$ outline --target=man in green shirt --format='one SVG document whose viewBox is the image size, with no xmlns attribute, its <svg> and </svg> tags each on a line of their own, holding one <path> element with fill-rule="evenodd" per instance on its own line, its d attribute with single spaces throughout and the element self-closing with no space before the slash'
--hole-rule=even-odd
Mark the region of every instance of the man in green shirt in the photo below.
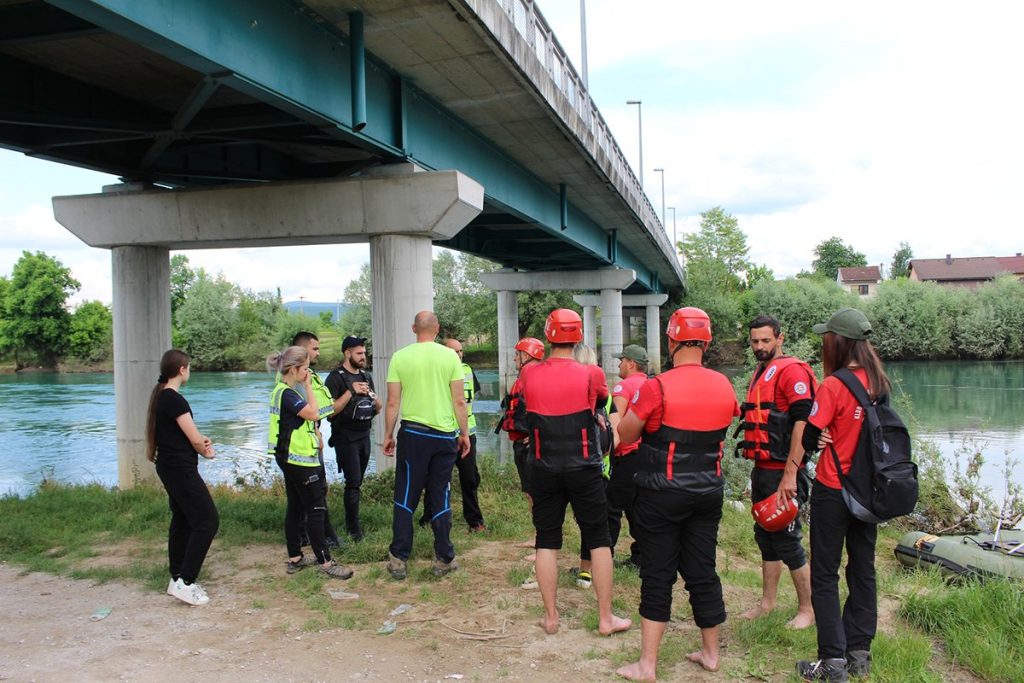
<svg viewBox="0 0 1024 683">
<path fill-rule="evenodd" d="M 455 551 L 450 539 L 451 524 L 450 491 L 451 473 L 457 458 L 466 456 L 470 449 L 470 444 L 464 385 L 464 372 L 459 356 L 451 349 L 434 342 L 440 330 L 438 320 L 434 312 L 422 311 L 416 315 L 412 328 L 418 341 L 399 350 L 392 356 L 387 375 L 387 402 L 385 413 L 384 456 L 391 457 L 397 453 L 392 538 L 387 569 L 392 578 L 403 579 L 407 577 L 407 563 L 413 544 L 413 514 L 425 489 L 429 507 L 434 513 L 430 520 L 434 536 L 435 558 L 432 569 L 435 576 L 442 576 L 459 568 L 454 560 Z M 400 409 L 402 417 L 396 441 L 395 431 Z"/>
</svg>

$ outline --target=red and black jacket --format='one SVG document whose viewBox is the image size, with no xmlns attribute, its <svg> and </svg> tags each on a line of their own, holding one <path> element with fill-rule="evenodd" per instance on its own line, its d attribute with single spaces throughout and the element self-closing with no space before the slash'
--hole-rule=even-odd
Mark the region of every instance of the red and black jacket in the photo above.
<svg viewBox="0 0 1024 683">
<path fill-rule="evenodd" d="M 808 396 L 808 400 L 812 402 L 817 388 L 817 382 L 812 370 L 808 364 L 794 357 L 780 356 L 765 365 L 762 372 L 755 375 L 750 382 L 745 402 L 741 404 L 741 421 L 736 430 L 736 435 L 742 430 L 745 436 L 736 445 L 736 455 L 754 460 L 757 465 L 772 468 L 781 468 L 788 459 L 793 425 L 787 400 L 779 400 L 780 380 L 785 373 L 788 381 L 806 382 Z M 786 374 L 786 370 L 793 366 L 799 366 L 803 372 Z M 795 374 L 802 375 L 799 379 L 793 380 Z"/>
<path fill-rule="evenodd" d="M 495 430 L 495 434 L 504 431 L 508 433 L 508 437 L 512 442 L 522 441 L 528 437 L 528 428 L 520 415 L 517 418 L 517 412 L 521 412 L 519 408 L 521 401 L 521 387 L 518 377 L 501 403 L 503 410 L 503 417 Z"/>
<path fill-rule="evenodd" d="M 677 490 L 696 495 L 714 492 L 725 485 L 721 467 L 722 445 L 736 410 L 735 398 L 728 380 L 719 374 L 699 368 L 702 372 L 699 376 L 683 370 L 689 366 L 681 366 L 653 378 L 661 391 L 662 401 L 661 425 L 654 431 L 644 433 L 638 450 L 639 470 L 634 476 L 634 482 L 638 487 L 657 490 Z M 673 400 L 678 395 L 721 397 L 722 401 L 710 400 L 698 402 Z M 701 381 L 713 381 L 722 385 L 714 392 L 705 391 Z M 697 424 L 711 429 L 694 429 Z"/>
</svg>

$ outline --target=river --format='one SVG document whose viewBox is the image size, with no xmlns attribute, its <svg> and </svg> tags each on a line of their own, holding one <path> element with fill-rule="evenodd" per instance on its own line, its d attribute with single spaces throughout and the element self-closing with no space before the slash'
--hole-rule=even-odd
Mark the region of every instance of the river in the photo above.
<svg viewBox="0 0 1024 683">
<path fill-rule="evenodd" d="M 0 376 L 0 421 L 4 451 L 0 458 L 0 494 L 25 495 L 46 478 L 71 483 L 117 483 L 116 445 L 112 374 L 56 374 L 26 373 Z M 919 434 L 934 442 L 949 461 L 967 443 L 983 448 L 987 461 L 981 478 L 1001 498 L 1003 476 L 1002 465 L 1008 456 L 1024 460 L 1024 362 L 931 362 L 927 363 L 892 363 L 887 366 L 899 390 L 909 395 Z M 196 373 L 184 389 L 200 429 L 216 443 L 217 459 L 200 463 L 201 471 L 208 481 L 235 483 L 240 477 L 250 481 L 274 475 L 276 468 L 263 455 L 270 376 L 264 373 Z M 483 455 L 496 453 L 497 439 L 492 432 L 499 408 L 496 370 L 484 369 L 477 372 L 482 388 L 473 407 L 478 417 L 478 450 Z M 338 476 L 329 450 L 329 475 L 333 481 Z M 1024 478 L 1024 463 L 1014 472 L 1017 480 Z M 329 425 L 325 424 L 325 437 L 329 436 Z"/>
</svg>

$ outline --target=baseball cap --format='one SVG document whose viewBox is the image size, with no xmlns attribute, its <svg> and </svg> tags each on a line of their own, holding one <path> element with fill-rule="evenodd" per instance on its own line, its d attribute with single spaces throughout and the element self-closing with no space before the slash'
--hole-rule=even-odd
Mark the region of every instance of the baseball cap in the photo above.
<svg viewBox="0 0 1024 683">
<path fill-rule="evenodd" d="M 361 346 L 365 346 L 367 339 L 363 337 L 351 336 L 346 336 L 342 343 L 341 350 L 344 351 L 350 348 Z"/>
<path fill-rule="evenodd" d="M 824 334 L 828 331 L 853 340 L 867 340 L 873 328 L 864 313 L 857 309 L 846 307 L 834 313 L 826 323 L 816 324 L 812 327 L 812 331 L 817 334 Z"/>
<path fill-rule="evenodd" d="M 628 345 L 623 349 L 622 353 L 615 355 L 614 358 L 621 359 L 628 359 L 642 365 L 647 365 L 649 361 L 646 350 L 642 347 L 637 345 Z"/>
</svg>

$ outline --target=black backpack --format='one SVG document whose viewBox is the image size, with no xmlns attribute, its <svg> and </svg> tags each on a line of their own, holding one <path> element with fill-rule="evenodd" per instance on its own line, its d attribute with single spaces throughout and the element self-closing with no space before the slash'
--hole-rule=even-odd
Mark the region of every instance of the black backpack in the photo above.
<svg viewBox="0 0 1024 683">
<path fill-rule="evenodd" d="M 351 383 L 347 378 L 345 373 L 335 370 L 339 375 L 343 383 L 352 394 L 350 400 L 342 412 L 332 418 L 332 426 L 336 423 L 358 423 L 370 420 L 376 415 L 376 409 L 374 397 L 369 395 L 358 395 L 353 391 Z M 360 370 L 360 376 L 363 381 L 369 383 L 369 379 L 364 371 Z"/>
<path fill-rule="evenodd" d="M 918 468 L 911 458 L 911 440 L 908 430 L 899 416 L 889 404 L 889 395 L 881 395 L 873 403 L 863 386 L 850 370 L 843 368 L 835 371 L 834 376 L 842 382 L 858 401 L 864 411 L 864 420 L 858 444 L 848 473 L 843 475 L 835 448 L 830 446 L 841 484 L 843 498 L 854 517 L 861 521 L 875 524 L 910 513 L 915 507 L 918 497 Z"/>
</svg>

